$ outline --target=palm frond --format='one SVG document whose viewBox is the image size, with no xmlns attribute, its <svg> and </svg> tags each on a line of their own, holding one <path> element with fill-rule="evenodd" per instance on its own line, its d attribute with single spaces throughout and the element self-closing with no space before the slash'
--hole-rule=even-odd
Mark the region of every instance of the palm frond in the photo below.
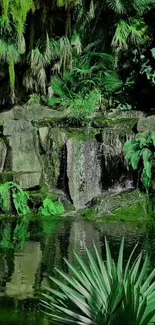
<svg viewBox="0 0 155 325">
<path fill-rule="evenodd" d="M 154 0 L 134 0 L 133 5 L 136 10 L 138 14 L 138 15 L 142 15 L 144 14 L 155 6 L 155 4 Z"/>
<path fill-rule="evenodd" d="M 119 77 L 117 73 L 114 71 L 105 71 L 103 76 L 101 80 L 102 84 L 106 89 L 106 90 L 111 92 L 115 91 L 119 89 L 123 86 L 123 82 L 122 81 Z"/>
<path fill-rule="evenodd" d="M 130 34 L 130 26 L 126 21 L 121 19 L 117 25 L 114 36 L 113 37 L 112 41 L 112 45 L 114 48 L 125 49 L 125 51 L 128 47 L 127 41 Z"/>
<path fill-rule="evenodd" d="M 69 271 L 69 275 L 61 271 L 57 270 L 61 279 L 49 278 L 56 284 L 59 289 L 46 288 L 48 292 L 43 294 L 42 304 L 46 313 L 50 316 L 51 320 L 57 323 L 65 324 L 94 325 L 100 324 L 105 325 L 129 325 L 133 324 L 140 325 L 148 325 L 155 315 L 155 307 L 153 302 L 155 297 L 155 283 L 154 285 L 155 269 L 146 279 L 146 275 L 148 268 L 148 255 L 142 263 L 142 254 L 141 252 L 136 260 L 132 263 L 133 256 L 135 252 L 137 245 L 133 250 L 129 258 L 125 267 L 123 262 L 124 240 L 120 247 L 118 260 L 116 264 L 111 255 L 109 244 L 105 238 L 106 259 L 105 263 L 95 245 L 93 255 L 86 249 L 88 262 L 86 263 L 77 253 L 75 256 L 77 267 L 74 267 L 70 262 L 66 261 Z"/>
<path fill-rule="evenodd" d="M 111 9 L 118 14 L 125 14 L 126 12 L 126 5 L 125 7 L 126 2 L 123 0 L 107 0 L 107 3 L 110 9 Z"/>
</svg>

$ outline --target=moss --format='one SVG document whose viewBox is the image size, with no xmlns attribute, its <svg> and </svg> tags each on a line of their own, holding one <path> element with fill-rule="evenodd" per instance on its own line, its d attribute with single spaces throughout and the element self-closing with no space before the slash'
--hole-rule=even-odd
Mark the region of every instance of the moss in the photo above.
<svg viewBox="0 0 155 325">
<path fill-rule="evenodd" d="M 139 221 L 152 220 L 152 216 L 148 214 L 144 214 L 144 209 L 139 206 L 133 206 L 135 207 L 131 207 L 128 209 L 120 209 L 113 211 L 111 215 L 102 214 L 98 213 L 96 209 L 95 208 L 91 208 L 87 210 L 82 212 L 82 216 L 86 219 L 91 221 L 104 222 L 118 222 L 120 221 L 125 222 L 132 221 L 136 222 Z"/>
<path fill-rule="evenodd" d="M 130 207 L 127 209 L 121 209 L 121 208 L 114 211 L 113 210 L 113 214 L 117 217 L 117 216 L 123 220 L 138 220 L 143 219 L 147 220 L 151 218 L 151 214 L 150 216 L 146 211 L 145 212 L 143 206 L 140 205 L 142 204 L 138 204 L 135 206 Z"/>
<path fill-rule="evenodd" d="M 99 132 L 97 130 L 93 128 L 87 128 L 89 127 L 82 129 L 78 129 L 72 128 L 74 129 L 69 129 L 67 132 L 68 138 L 69 138 L 81 141 L 85 141 L 95 139 L 95 135 Z"/>
<path fill-rule="evenodd" d="M 111 118 L 97 117 L 96 119 L 95 117 L 91 124 L 93 127 L 98 128 L 104 128 L 106 127 L 120 129 L 132 130 L 136 125 L 138 121 L 138 119 L 136 118 Z"/>
<path fill-rule="evenodd" d="M 14 179 L 15 173 L 13 172 L 1 172 L 0 175 L 0 184 L 2 184 L 9 181 L 13 181 Z"/>
<path fill-rule="evenodd" d="M 106 221 L 110 220 L 111 221 L 117 221 L 121 220 L 124 221 L 128 221 L 147 220 L 152 218 L 153 214 L 153 210 L 154 208 L 153 203 L 150 197 L 141 192 L 137 190 L 132 191 L 127 191 L 113 195 L 109 195 L 97 198 L 92 201 L 93 206 L 87 209 L 82 211 L 81 214 L 84 218 L 94 221 L 99 220 Z"/>
</svg>

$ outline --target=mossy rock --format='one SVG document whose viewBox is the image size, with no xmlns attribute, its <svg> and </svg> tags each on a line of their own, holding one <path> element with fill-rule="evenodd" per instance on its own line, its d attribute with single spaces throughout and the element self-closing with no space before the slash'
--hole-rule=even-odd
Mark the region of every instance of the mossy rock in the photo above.
<svg viewBox="0 0 155 325">
<path fill-rule="evenodd" d="M 114 194 L 110 194 L 103 196 L 98 197 L 92 200 L 92 206 L 81 213 L 87 219 L 95 220 L 103 218 L 108 218 L 112 220 L 121 220 L 125 221 L 130 220 L 135 221 L 133 220 L 149 219 L 152 214 L 152 204 L 150 199 L 148 195 L 137 190 L 129 190 Z"/>
<path fill-rule="evenodd" d="M 67 134 L 69 139 L 74 139 L 80 141 L 84 141 L 91 140 L 95 139 L 95 135 L 99 132 L 94 128 L 90 128 L 86 127 L 82 129 L 76 128 L 74 128 L 67 130 Z"/>
<path fill-rule="evenodd" d="M 109 128 L 120 129 L 118 130 L 123 129 L 127 131 L 128 130 L 133 130 L 136 125 L 137 125 L 138 119 L 136 118 L 113 118 L 97 117 L 96 119 L 95 117 L 91 124 L 93 128 Z"/>
</svg>

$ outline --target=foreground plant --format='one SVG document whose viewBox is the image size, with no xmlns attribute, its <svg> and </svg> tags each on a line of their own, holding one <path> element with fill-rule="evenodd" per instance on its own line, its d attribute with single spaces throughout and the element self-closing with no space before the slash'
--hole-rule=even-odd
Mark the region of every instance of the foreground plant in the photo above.
<svg viewBox="0 0 155 325">
<path fill-rule="evenodd" d="M 57 269 L 58 274 L 62 277 L 62 281 L 56 279 L 52 277 L 49 278 L 58 286 L 58 290 L 48 287 L 48 294 L 43 294 L 44 298 L 42 302 L 46 312 L 51 318 L 53 322 L 62 324 L 97 325 L 146 325 L 155 324 L 155 294 L 155 268 L 147 277 L 148 263 L 148 255 L 143 261 L 143 253 L 141 252 L 132 264 L 132 260 L 137 244 L 134 248 L 125 266 L 123 264 L 124 238 L 121 243 L 117 264 L 112 258 L 110 248 L 105 238 L 106 256 L 106 261 L 104 262 L 97 249 L 94 245 L 95 254 L 93 255 L 86 249 L 87 255 L 89 261 L 89 265 L 75 252 L 76 261 L 78 265 L 75 267 L 66 260 L 69 272 L 69 275 Z"/>
</svg>

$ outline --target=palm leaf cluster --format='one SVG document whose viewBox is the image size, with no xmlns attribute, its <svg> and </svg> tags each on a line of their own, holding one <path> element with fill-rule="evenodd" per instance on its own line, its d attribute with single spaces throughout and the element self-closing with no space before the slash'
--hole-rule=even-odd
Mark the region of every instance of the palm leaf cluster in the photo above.
<svg viewBox="0 0 155 325">
<path fill-rule="evenodd" d="M 23 86 L 21 90 L 24 100 L 35 92 L 41 95 L 47 96 L 50 85 L 50 80 L 55 76 L 65 80 L 66 73 L 70 72 L 70 79 L 73 85 L 72 90 L 76 92 L 79 88 L 78 96 L 85 97 L 85 95 L 97 88 L 101 93 L 107 104 L 108 97 L 110 102 L 114 102 L 113 98 L 120 101 L 120 91 L 126 93 L 126 80 L 132 77 L 133 81 L 137 76 L 137 70 L 130 72 L 121 66 L 122 60 L 129 53 L 130 60 L 132 61 L 133 53 L 139 53 L 144 51 L 148 48 L 152 38 L 152 30 L 150 31 L 147 23 L 146 16 L 149 12 L 153 12 L 155 7 L 154 0 L 135 0 L 131 1 L 125 0 L 91 0 L 87 2 L 84 0 L 59 0 L 53 1 L 31 0 L 1 0 L 0 5 L 0 56 L 3 74 L 1 90 L 6 89 L 3 80 L 9 79 L 9 84 L 12 104 L 14 103 L 17 92 L 16 89 L 22 84 Z M 80 83 L 83 91 L 81 95 Z"/>
<path fill-rule="evenodd" d="M 131 165 L 134 170 L 140 170 L 141 172 L 141 179 L 144 186 L 147 192 L 149 192 L 148 191 L 152 184 L 153 173 L 153 169 L 155 160 L 155 134 L 151 133 L 147 134 L 137 135 L 136 139 L 133 141 L 127 141 L 124 145 L 124 150 L 123 148 L 125 158 Z"/>
<path fill-rule="evenodd" d="M 95 245 L 94 247 L 95 253 L 92 255 L 89 250 L 86 250 L 89 263 L 86 263 L 79 255 L 75 253 L 76 263 L 76 267 L 66 261 L 68 267 L 69 275 L 57 269 L 57 271 L 61 280 L 50 277 L 52 281 L 59 289 L 47 288 L 47 293 L 44 293 L 42 303 L 45 311 L 50 317 L 53 322 L 58 324 L 101 325 L 144 325 L 155 324 L 155 306 L 154 302 L 155 298 L 155 269 L 148 276 L 148 255 L 143 260 L 143 252 L 140 253 L 132 264 L 132 260 L 136 247 L 133 250 L 125 266 L 123 261 L 124 239 L 122 241 L 119 252 L 118 261 L 114 263 L 107 240 L 105 238 L 106 256 L 106 262 L 103 261 Z"/>
</svg>

